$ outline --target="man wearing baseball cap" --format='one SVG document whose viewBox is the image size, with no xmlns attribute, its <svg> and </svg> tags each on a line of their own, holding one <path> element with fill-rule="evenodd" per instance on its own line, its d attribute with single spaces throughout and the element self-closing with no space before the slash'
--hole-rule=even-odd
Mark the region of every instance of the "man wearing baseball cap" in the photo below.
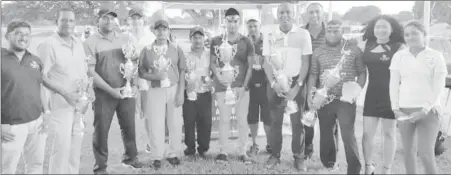
<svg viewBox="0 0 451 175">
<path fill-rule="evenodd" d="M 184 102 L 185 76 L 186 58 L 181 48 L 169 40 L 169 25 L 167 21 L 163 20 L 157 20 L 154 25 L 156 38 L 155 42 L 143 49 L 139 57 L 140 66 L 139 67 L 139 77 L 151 82 L 150 87 L 146 94 L 146 109 L 144 112 L 144 116 L 147 120 L 149 126 L 150 156 L 153 161 L 153 167 L 157 169 L 161 167 L 161 162 L 164 157 L 167 157 L 168 162 L 174 166 L 180 164 L 178 152 L 183 148 L 181 143 L 183 119 L 181 115 L 182 111 L 182 106 Z M 166 119 L 169 133 L 169 141 L 170 145 L 165 154 L 165 123 Z"/>
<path fill-rule="evenodd" d="M 85 50 L 87 56 L 93 58 L 88 61 L 89 68 L 89 73 L 94 79 L 96 100 L 93 104 L 94 114 L 94 123 L 93 146 L 95 160 L 94 173 L 99 174 L 103 174 L 107 173 L 108 147 L 108 135 L 110 127 L 114 114 L 117 113 L 118 121 L 120 126 L 125 149 L 125 153 L 122 161 L 123 165 L 135 168 L 141 168 L 143 166 L 137 157 L 137 153 L 135 130 L 135 98 L 125 98 L 122 94 L 122 90 L 126 82 L 119 70 L 120 65 L 125 63 L 126 59 L 122 50 L 123 45 L 133 40 L 129 35 L 121 34 L 114 31 L 114 21 L 118 15 L 114 11 L 107 9 L 101 9 L 98 14 L 98 32 L 89 38 L 84 42 Z M 135 86 L 134 80 L 131 86 Z"/>
<path fill-rule="evenodd" d="M 190 30 L 189 36 L 191 43 L 191 48 L 187 55 L 187 63 L 195 63 L 195 68 L 191 70 L 187 66 L 187 71 L 193 71 L 196 75 L 195 83 L 186 84 L 185 97 L 185 101 L 183 105 L 183 113 L 185 136 L 184 141 L 187 147 L 184 152 L 186 156 L 194 156 L 196 152 L 195 144 L 196 138 L 195 134 L 197 128 L 197 142 L 198 144 L 197 151 L 201 157 L 205 157 L 205 153 L 209 150 L 212 122 L 212 94 L 211 96 L 212 83 L 210 75 L 210 55 L 208 50 L 204 47 L 205 35 L 204 30 L 200 27 L 195 27 Z M 189 95 L 195 93 L 196 98 L 190 100 Z"/>
</svg>

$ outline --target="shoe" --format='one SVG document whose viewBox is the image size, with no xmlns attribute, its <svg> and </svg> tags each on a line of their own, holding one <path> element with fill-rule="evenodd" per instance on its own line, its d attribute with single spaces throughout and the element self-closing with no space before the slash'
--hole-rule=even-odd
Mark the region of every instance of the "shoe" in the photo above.
<svg viewBox="0 0 451 175">
<path fill-rule="evenodd" d="M 375 166 L 371 164 L 367 165 L 369 164 L 365 165 L 365 174 L 372 175 L 374 175 L 375 170 Z"/>
<path fill-rule="evenodd" d="M 198 152 L 200 157 L 204 159 L 208 158 L 207 157 L 207 155 L 206 151 L 202 152 Z"/>
<path fill-rule="evenodd" d="M 272 148 L 268 145 L 266 145 L 266 149 L 267 153 L 271 154 L 272 152 Z"/>
<path fill-rule="evenodd" d="M 109 175 L 109 173 L 105 170 L 97 170 L 99 171 L 95 171 L 94 174 L 95 174 L 98 175 L 96 174 L 103 175 Z"/>
<path fill-rule="evenodd" d="M 161 160 L 154 160 L 152 164 L 155 169 L 157 169 L 161 168 Z"/>
<path fill-rule="evenodd" d="M 146 153 L 150 153 L 151 152 L 150 149 L 150 145 L 148 144 L 147 143 L 145 151 Z"/>
<path fill-rule="evenodd" d="M 304 163 L 304 159 L 300 158 L 296 158 L 295 156 L 294 161 L 294 166 L 297 170 L 298 171 L 306 172 L 307 170 L 307 169 Z"/>
<path fill-rule="evenodd" d="M 219 154 L 216 158 L 216 160 L 215 158 L 216 162 L 223 163 L 227 163 L 227 155 L 223 154 Z"/>
<path fill-rule="evenodd" d="M 312 156 L 314 151 L 313 150 L 313 145 L 311 144 L 307 146 L 305 150 L 305 155 L 304 159 L 307 160 L 307 159 L 311 159 Z"/>
<path fill-rule="evenodd" d="M 253 144 L 250 148 L 248 152 L 247 150 L 247 155 L 251 157 L 256 156 L 258 155 L 259 149 L 257 144 Z"/>
<path fill-rule="evenodd" d="M 381 174 L 393 174 L 391 172 L 391 168 L 387 167 L 384 167 Z M 373 172 L 373 174 L 374 174 L 374 173 Z"/>
<path fill-rule="evenodd" d="M 241 155 L 240 157 L 239 155 L 239 160 L 243 162 L 245 164 L 252 164 L 253 162 L 252 158 L 251 160 L 247 155 Z"/>
<path fill-rule="evenodd" d="M 186 148 L 184 151 L 185 156 L 194 156 L 196 152 L 197 151 L 193 151 L 193 149 Z"/>
<path fill-rule="evenodd" d="M 179 161 L 178 157 L 174 157 L 172 158 L 167 158 L 167 160 L 171 165 L 175 166 L 180 165 L 180 159 Z"/>
<path fill-rule="evenodd" d="M 274 157 L 276 156 L 271 155 L 268 159 L 266 163 L 266 167 L 268 168 L 272 168 L 276 166 L 278 164 L 280 164 L 280 158 Z"/>
<path fill-rule="evenodd" d="M 139 161 L 138 158 L 134 157 L 136 158 L 134 158 L 130 160 L 123 161 L 122 164 L 127 167 L 129 167 L 135 169 L 143 168 L 144 166 L 144 164 Z"/>
<path fill-rule="evenodd" d="M 328 171 L 334 173 L 332 172 L 336 172 L 340 169 L 339 168 L 338 164 L 334 164 L 333 166 L 329 167 L 327 167 Z"/>
</svg>

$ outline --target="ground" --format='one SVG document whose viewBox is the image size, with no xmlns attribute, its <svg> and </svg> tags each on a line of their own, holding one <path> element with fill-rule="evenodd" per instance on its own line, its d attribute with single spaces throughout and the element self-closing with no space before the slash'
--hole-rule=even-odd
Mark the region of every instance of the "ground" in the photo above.
<svg viewBox="0 0 451 175">
<path fill-rule="evenodd" d="M 228 165 L 217 164 L 213 161 L 218 151 L 218 141 L 212 141 L 209 156 L 210 158 L 206 160 L 190 160 L 185 157 L 181 157 L 182 161 L 181 165 L 175 168 L 171 166 L 164 160 L 162 169 L 156 171 L 150 168 L 146 168 L 139 170 L 133 170 L 122 166 L 120 162 L 123 151 L 123 146 L 119 127 L 116 117 L 113 121 L 109 136 L 109 163 L 108 171 L 112 173 L 123 174 L 129 174 L 138 173 L 142 174 L 159 173 L 172 174 L 177 173 L 196 174 L 198 173 L 209 174 L 276 174 L 283 173 L 292 174 L 296 172 L 292 165 L 292 157 L 290 145 L 291 139 L 286 135 L 283 140 L 282 163 L 278 167 L 273 170 L 269 170 L 264 167 L 264 163 L 269 156 L 265 153 L 259 154 L 255 159 L 258 164 L 248 165 L 241 164 L 237 161 L 237 157 L 232 154 Z M 340 144 L 340 151 L 338 157 L 339 170 L 331 172 L 323 168 L 319 160 L 318 148 L 319 144 L 319 135 L 317 132 L 314 143 L 315 149 L 313 159 L 307 162 L 308 173 L 328 174 L 335 173 L 346 174 L 346 162 L 344 154 L 344 148 Z M 92 112 L 87 114 L 88 127 L 88 132 L 85 136 L 82 149 L 80 172 L 82 174 L 91 174 L 94 162 L 92 147 Z M 139 159 L 150 165 L 148 154 L 144 152 L 145 145 L 148 141 L 148 137 L 145 133 L 143 123 L 140 119 L 136 119 L 137 146 L 139 151 Z M 398 174 L 405 173 L 402 155 L 403 149 L 398 131 L 397 137 L 398 145 L 396 155 L 393 166 L 392 172 Z M 442 155 L 436 158 L 440 173 L 451 173 L 451 152 L 449 150 Z M 359 147 L 359 150 L 362 164 L 364 164 L 361 150 L 362 122 L 362 116 L 358 115 L 355 125 L 355 131 Z M 377 134 L 375 141 L 375 151 L 374 162 L 379 165 L 382 165 L 381 148 L 381 134 Z M 50 33 L 34 35 L 31 49 L 33 52 L 37 44 Z M 47 147 L 44 172 L 47 173 L 48 161 L 50 147 L 47 143 Z M 259 137 L 257 143 L 263 148 L 266 142 L 264 137 Z M 24 169 L 23 159 L 18 168 L 18 173 L 23 173 Z M 451 144 L 449 137 L 445 144 L 445 148 L 450 148 Z M 423 173 L 423 168 L 418 160 L 419 172 Z M 229 153 L 234 153 L 234 145 L 230 147 Z M 378 166 L 376 172 L 380 172 L 382 167 Z M 49 135 L 48 141 L 52 141 L 52 135 Z M 236 142 L 231 141 L 231 146 Z M 446 109 L 451 109 L 449 105 Z M 5 42 L 2 42 L 4 47 Z"/>
</svg>

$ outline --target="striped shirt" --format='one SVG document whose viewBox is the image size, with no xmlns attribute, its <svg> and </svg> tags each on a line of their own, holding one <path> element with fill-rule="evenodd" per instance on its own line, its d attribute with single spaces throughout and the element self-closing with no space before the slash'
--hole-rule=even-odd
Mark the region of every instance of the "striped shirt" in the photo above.
<svg viewBox="0 0 451 175">
<path fill-rule="evenodd" d="M 326 27 L 324 23 L 322 23 L 321 31 L 320 32 L 316 38 L 312 35 L 310 34 L 311 39 L 312 43 L 312 49 L 313 51 L 317 48 L 323 44 L 325 44 L 326 40 L 325 38 L 326 32 L 325 27 Z M 310 26 L 308 22 L 306 25 L 301 28 L 303 28 L 307 30 L 308 32 L 309 30 L 309 26 Z"/>
<path fill-rule="evenodd" d="M 346 57 L 340 73 L 343 79 L 339 83 L 329 90 L 329 92 L 337 97 L 340 97 L 342 92 L 342 86 L 344 82 L 355 81 L 356 77 L 362 73 L 366 72 L 364 63 L 363 62 L 363 54 L 361 50 L 355 45 L 351 45 L 346 49 L 351 51 L 350 55 Z M 341 50 L 343 46 L 343 43 L 339 45 L 332 47 L 324 44 L 319 47 L 313 52 L 311 69 L 310 72 L 311 75 L 317 77 L 322 77 L 325 70 L 333 69 L 341 59 L 342 55 Z M 324 81 L 320 78 L 320 84 L 324 86 Z"/>
</svg>

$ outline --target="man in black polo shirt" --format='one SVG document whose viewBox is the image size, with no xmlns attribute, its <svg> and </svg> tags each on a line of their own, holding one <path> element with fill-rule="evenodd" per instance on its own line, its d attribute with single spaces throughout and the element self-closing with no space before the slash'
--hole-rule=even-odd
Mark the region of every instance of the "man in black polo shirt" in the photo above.
<svg viewBox="0 0 451 175">
<path fill-rule="evenodd" d="M 114 114 L 116 113 L 121 130 L 123 140 L 125 149 L 125 153 L 122 164 L 134 168 L 141 168 L 142 165 L 137 158 L 137 151 L 135 133 L 135 98 L 124 98 L 121 93 L 122 88 L 125 84 L 125 80 L 119 69 L 121 63 L 125 63 L 126 60 L 122 51 L 122 46 L 130 41 L 129 35 L 126 35 L 114 32 L 115 22 L 117 15 L 114 11 L 107 9 L 101 9 L 98 14 L 98 24 L 99 30 L 85 41 L 84 46 L 86 54 L 92 57 L 88 62 L 89 67 L 88 72 L 94 79 L 94 88 L 96 100 L 93 104 L 94 114 L 94 123 L 93 146 L 95 160 L 94 173 L 106 173 L 108 154 L 108 135 L 110 127 Z"/>
<path fill-rule="evenodd" d="M 2 48 L 1 53 L 1 99 L 2 103 L 1 108 L 1 139 L 2 163 L 1 174 L 15 174 L 20 157 L 24 152 L 24 157 L 27 169 L 25 173 L 30 174 L 43 174 L 43 165 L 45 153 L 46 130 L 48 125 L 50 113 L 46 101 L 42 86 L 42 63 L 39 58 L 27 51 L 30 40 L 31 27 L 28 23 L 20 21 L 14 21 L 8 24 L 5 37 L 9 44 L 9 49 Z M 40 117 L 44 110 L 44 115 Z"/>
<path fill-rule="evenodd" d="M 262 55 L 263 44 L 262 35 L 260 32 L 260 24 L 256 19 L 251 19 L 247 21 L 247 25 L 249 33 L 248 37 L 253 43 L 255 50 L 256 55 L 256 59 L 252 60 L 254 65 L 261 65 L 256 67 L 252 70 L 252 75 L 248 84 L 250 97 L 249 105 L 248 118 L 248 122 L 250 130 L 253 143 L 248 152 L 248 154 L 253 156 L 257 155 L 259 151 L 259 147 L 256 143 L 256 139 L 258 132 L 258 128 L 259 116 L 264 125 L 264 129 L 267 141 L 266 150 L 269 153 L 271 153 L 271 148 L 269 144 L 270 138 L 270 131 L 271 119 L 269 113 L 268 100 L 266 95 L 266 89 L 267 85 L 266 76 L 264 71 L 261 66 L 263 62 L 264 58 Z"/>
</svg>

